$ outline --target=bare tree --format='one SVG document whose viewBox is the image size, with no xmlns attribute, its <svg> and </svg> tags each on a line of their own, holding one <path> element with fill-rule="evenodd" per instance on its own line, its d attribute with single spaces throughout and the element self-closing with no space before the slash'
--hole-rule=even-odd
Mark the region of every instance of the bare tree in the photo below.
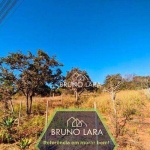
<svg viewBox="0 0 150 150">
<path fill-rule="evenodd" d="M 113 106 L 114 114 L 115 130 L 116 138 L 118 135 L 118 128 L 117 119 L 118 121 L 117 115 L 116 100 L 116 95 L 121 89 L 121 85 L 123 84 L 123 80 L 120 74 L 117 74 L 113 75 L 108 75 L 105 80 L 104 89 L 104 90 L 102 91 L 107 92 L 110 94 Z"/>
</svg>

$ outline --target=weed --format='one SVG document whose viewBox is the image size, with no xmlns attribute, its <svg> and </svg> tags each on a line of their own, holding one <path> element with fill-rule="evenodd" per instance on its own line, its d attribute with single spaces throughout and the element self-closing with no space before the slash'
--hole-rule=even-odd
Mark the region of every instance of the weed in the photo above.
<svg viewBox="0 0 150 150">
<path fill-rule="evenodd" d="M 23 137 L 17 145 L 21 150 L 23 150 L 27 148 L 31 145 L 32 141 L 31 139 L 24 138 Z"/>
</svg>

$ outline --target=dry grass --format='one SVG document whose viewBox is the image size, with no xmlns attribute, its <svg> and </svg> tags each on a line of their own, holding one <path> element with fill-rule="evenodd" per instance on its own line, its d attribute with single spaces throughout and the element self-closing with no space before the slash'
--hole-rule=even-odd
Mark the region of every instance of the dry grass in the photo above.
<svg viewBox="0 0 150 150">
<path fill-rule="evenodd" d="M 106 123 L 112 134 L 114 134 L 112 119 L 113 111 L 112 107 L 112 103 L 110 95 L 107 93 L 103 93 L 99 95 L 95 95 L 81 96 L 81 97 L 78 103 L 76 101 L 74 96 L 68 95 L 64 95 L 61 97 L 56 97 L 52 98 L 48 97 L 40 98 L 42 97 L 34 97 L 33 100 L 33 106 L 31 118 L 26 121 L 24 120 L 27 120 L 25 113 L 25 107 L 26 103 L 25 101 L 25 97 L 16 97 L 13 101 L 16 114 L 18 114 L 19 109 L 20 101 L 22 101 L 22 112 L 21 116 L 22 120 L 22 127 L 20 131 L 21 133 L 25 132 L 28 134 L 28 132 L 33 133 L 28 135 L 34 138 L 33 139 L 34 143 L 33 142 L 30 148 L 30 149 L 34 149 L 34 145 L 38 137 L 35 136 L 37 132 L 41 132 L 43 129 L 45 125 L 45 120 L 46 104 L 48 100 L 49 102 L 49 106 L 48 115 L 50 118 L 54 110 L 55 109 L 50 106 L 51 101 L 57 101 L 61 99 L 62 99 L 63 103 L 61 106 L 55 106 L 55 108 L 61 107 L 64 108 L 94 108 L 94 102 L 96 102 L 97 106 L 97 108 L 104 119 Z M 117 94 L 116 101 L 117 108 L 118 112 L 118 116 L 123 119 L 123 113 L 130 110 L 134 109 L 137 111 L 136 112 L 131 120 L 127 124 L 124 130 L 124 131 L 123 135 L 119 137 L 117 141 L 121 145 L 116 149 L 119 150 L 136 150 L 141 149 L 138 147 L 142 146 L 142 150 L 150 150 L 150 144 L 149 146 L 150 136 L 150 132 L 149 128 L 150 124 L 150 102 L 149 98 L 150 96 L 148 92 L 146 91 L 138 90 L 140 91 L 129 90 L 131 91 L 122 91 Z M 17 149 L 15 142 L 14 144 L 2 144 L 0 145 L 0 149 L 6 149 L 10 150 Z"/>
<path fill-rule="evenodd" d="M 137 91 L 132 90 L 128 91 L 122 91 L 118 93 L 116 98 L 117 114 L 120 120 L 124 119 L 124 114 L 131 111 L 134 111 L 135 113 L 132 117 L 131 121 L 128 121 L 128 122 L 124 128 L 123 132 L 123 136 L 120 136 L 117 141 L 121 145 L 127 145 L 118 147 L 118 150 L 128 150 L 126 149 L 132 150 L 136 150 L 140 149 L 144 150 L 148 150 L 150 149 L 150 145 L 149 143 L 150 139 L 149 130 L 148 131 L 150 124 L 150 102 L 144 91 L 141 90 Z M 111 98 L 109 94 L 107 93 L 102 93 L 102 94 L 96 97 L 92 97 L 92 96 L 85 100 L 81 105 L 82 108 L 92 108 L 95 101 L 97 105 L 97 108 L 105 120 L 105 122 L 114 135 L 114 131 L 112 122 L 113 110 Z M 127 142 L 124 141 L 128 140 L 127 141 Z"/>
</svg>

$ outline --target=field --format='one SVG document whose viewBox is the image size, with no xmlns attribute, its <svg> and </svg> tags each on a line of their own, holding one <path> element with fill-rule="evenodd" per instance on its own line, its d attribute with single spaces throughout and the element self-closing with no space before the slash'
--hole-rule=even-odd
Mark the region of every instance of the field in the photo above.
<svg viewBox="0 0 150 150">
<path fill-rule="evenodd" d="M 10 135 L 6 136 L 6 130 L 1 127 L 0 138 L 0 150 L 18 150 L 21 148 L 17 144 L 21 144 L 20 139 L 23 138 L 31 141 L 31 145 L 25 149 L 35 150 L 35 144 L 41 133 L 46 123 L 46 113 L 47 101 L 48 103 L 48 109 L 47 113 L 49 118 L 52 114 L 55 108 L 61 107 L 62 108 L 94 108 L 94 102 L 98 110 L 103 118 L 111 133 L 115 136 L 115 130 L 113 122 L 114 117 L 113 116 L 113 111 L 112 102 L 109 93 L 93 94 L 87 93 L 89 94 L 83 94 L 80 98 L 78 102 L 76 102 L 74 96 L 70 95 L 63 95 L 60 97 L 34 97 L 33 101 L 32 114 L 29 116 L 26 115 L 25 110 L 25 98 L 21 96 L 17 96 L 13 98 L 14 111 L 15 117 L 15 121 L 10 131 Z M 117 94 L 116 99 L 117 121 L 119 134 L 116 140 L 119 146 L 118 146 L 117 150 L 150 150 L 150 108 L 150 94 L 148 90 L 130 90 L 126 91 L 122 91 Z M 4 113 L 1 108 L 0 115 L 0 122 L 2 122 L 2 118 L 4 117 Z M 3 108 L 3 104 L 1 104 L 0 107 Z M 10 140 L 7 139 L 10 138 Z"/>
</svg>

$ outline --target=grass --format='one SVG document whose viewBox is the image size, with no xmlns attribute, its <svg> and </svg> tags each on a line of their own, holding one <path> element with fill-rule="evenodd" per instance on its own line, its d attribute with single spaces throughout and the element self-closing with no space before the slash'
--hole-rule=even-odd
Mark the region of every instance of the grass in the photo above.
<svg viewBox="0 0 150 150">
<path fill-rule="evenodd" d="M 127 123 L 117 141 L 120 146 L 116 150 L 134 150 L 139 149 L 139 142 L 143 146 L 144 144 L 144 150 L 150 150 L 149 143 L 150 136 L 149 131 L 149 126 L 146 124 L 150 124 L 150 111 L 149 109 L 150 105 L 150 101 L 145 91 L 139 90 L 140 91 L 129 90 L 127 91 L 122 91 L 117 94 L 116 101 L 117 114 L 120 121 L 124 119 L 127 113 L 132 113 L 131 118 Z M 15 138 L 15 142 L 11 144 L 3 144 L 1 141 L 0 149 L 12 149 L 18 150 L 19 148 L 17 145 L 19 141 L 23 138 L 32 139 L 32 143 L 28 149 L 33 150 L 36 148 L 34 146 L 45 126 L 45 122 L 46 104 L 50 97 L 39 98 L 41 97 L 35 97 L 33 101 L 32 113 L 29 118 L 25 112 L 25 97 L 16 97 L 13 101 L 14 105 L 15 115 L 17 119 L 20 107 L 20 101 L 22 101 L 22 106 L 20 122 L 20 126 L 18 128 L 17 121 L 13 128 L 16 134 Z M 114 130 L 112 121 L 113 115 L 112 103 L 110 95 L 107 93 L 102 93 L 98 95 L 81 96 L 79 102 L 77 103 L 74 96 L 69 95 L 65 95 L 62 97 L 63 105 L 58 107 L 69 108 L 94 108 L 94 102 L 96 102 L 97 108 L 104 119 L 105 122 L 110 130 L 112 134 L 114 134 Z M 54 111 L 55 108 L 51 108 L 50 102 L 49 105 L 48 116 L 50 117 Z M 0 114 L 4 114 L 1 110 Z M 2 120 L 1 116 L 0 120 Z"/>
</svg>

